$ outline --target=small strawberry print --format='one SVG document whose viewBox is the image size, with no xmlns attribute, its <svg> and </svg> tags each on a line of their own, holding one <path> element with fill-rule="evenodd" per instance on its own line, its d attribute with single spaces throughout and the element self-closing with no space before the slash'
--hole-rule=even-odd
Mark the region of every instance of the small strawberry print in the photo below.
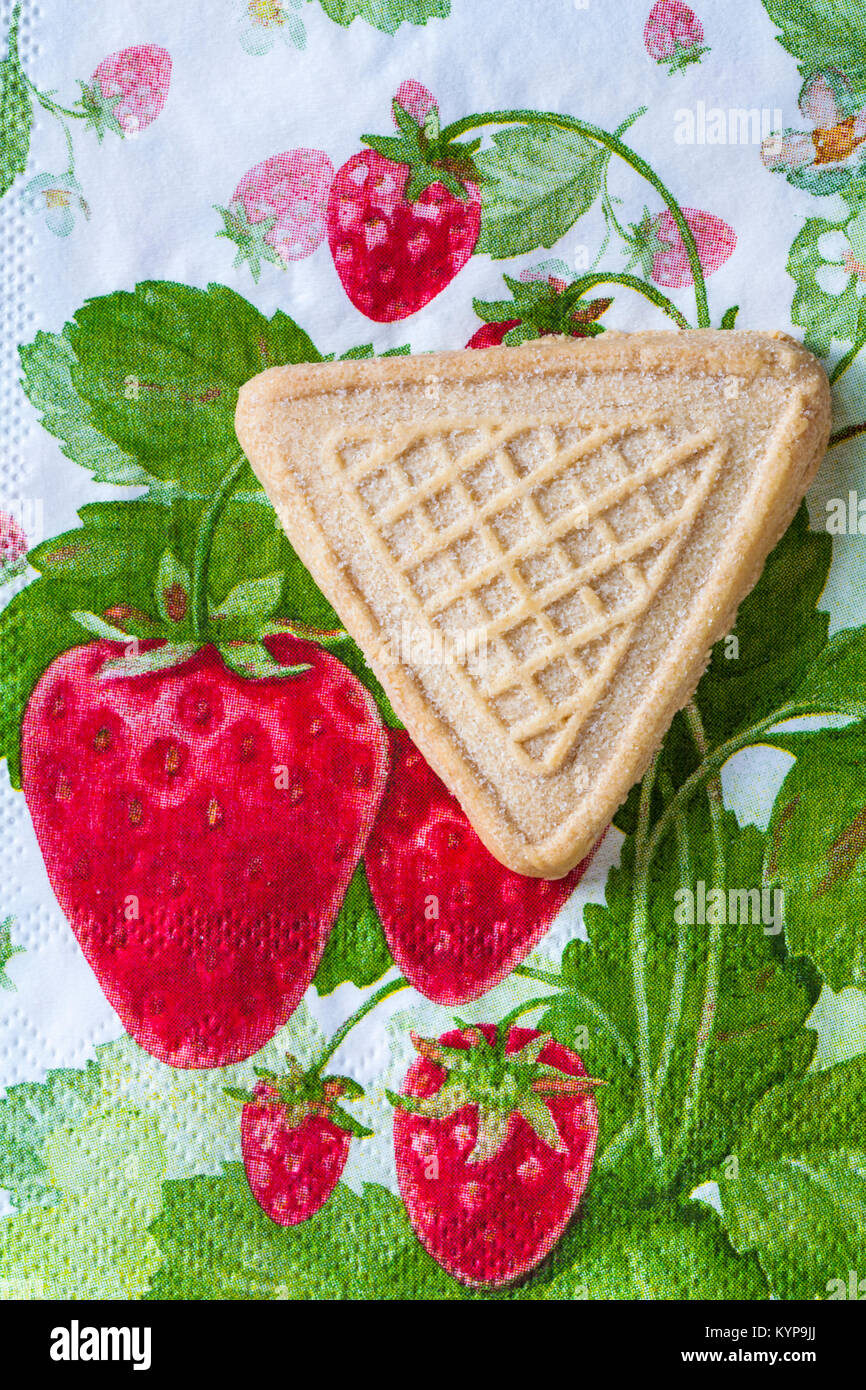
<svg viewBox="0 0 866 1390">
<path fill-rule="evenodd" d="M 658 64 L 666 66 L 670 74 L 680 71 L 691 64 L 698 63 L 709 50 L 704 44 L 704 27 L 691 8 L 677 0 L 658 0 L 650 12 L 644 28 L 644 42 L 648 53 Z"/>
<path fill-rule="evenodd" d="M 81 107 L 101 141 L 108 131 L 123 137 L 136 136 L 157 118 L 165 105 L 171 80 L 172 60 L 167 50 L 157 45 L 148 44 L 129 47 L 107 56 L 95 69 L 88 84 L 82 84 Z"/>
<path fill-rule="evenodd" d="M 329 244 L 337 272 L 349 298 L 362 313 L 376 322 L 393 322 L 417 312 L 447 286 L 471 257 L 481 226 L 481 197 L 471 159 L 480 141 L 462 145 L 441 139 L 438 112 L 434 102 L 421 124 L 395 99 L 392 111 L 400 133 L 396 136 L 365 136 L 366 149 L 350 157 L 337 172 L 329 200 L 327 224 Z"/>
<path fill-rule="evenodd" d="M 325 239 L 328 198 L 334 178 L 333 165 L 325 152 L 317 149 L 298 148 L 270 157 L 250 169 L 239 182 L 227 207 L 217 207 L 224 224 L 217 236 L 229 239 L 237 246 L 236 267 L 248 262 L 254 280 L 258 281 L 264 261 L 284 268 L 288 263 L 310 256 Z"/>
</svg>

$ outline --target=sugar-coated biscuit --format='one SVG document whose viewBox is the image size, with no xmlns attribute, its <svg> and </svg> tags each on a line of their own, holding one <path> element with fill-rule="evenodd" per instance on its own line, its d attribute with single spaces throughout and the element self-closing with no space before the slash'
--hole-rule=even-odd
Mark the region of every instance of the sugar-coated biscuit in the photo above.
<svg viewBox="0 0 866 1390">
<path fill-rule="evenodd" d="M 830 416 L 828 377 L 812 355 L 783 334 L 700 330 L 687 332 L 605 333 L 594 339 L 546 338 L 525 346 L 272 368 L 242 387 L 236 415 L 237 436 L 299 556 L 362 649 L 417 746 L 459 800 L 489 851 L 517 873 L 561 877 L 586 854 L 649 763 L 676 711 L 691 698 L 715 642 L 727 632 L 814 475 L 827 445 Z"/>
</svg>

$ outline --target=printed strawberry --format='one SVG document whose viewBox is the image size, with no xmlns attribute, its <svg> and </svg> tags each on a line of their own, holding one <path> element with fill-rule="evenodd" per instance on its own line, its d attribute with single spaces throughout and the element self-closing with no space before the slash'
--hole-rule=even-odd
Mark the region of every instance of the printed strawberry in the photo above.
<svg viewBox="0 0 866 1390">
<path fill-rule="evenodd" d="M 278 1226 L 293 1226 L 310 1218 L 331 1196 L 347 1162 L 352 1137 L 366 1137 L 372 1133 L 336 1103 L 343 1097 L 353 1100 L 363 1096 L 363 1089 L 351 1078 L 321 1076 L 315 1067 L 305 1074 L 294 1058 L 287 1054 L 287 1075 L 279 1076 L 256 1067 L 259 1079 L 252 1092 L 227 1088 L 227 1095 L 244 1103 L 241 1118 L 242 1156 L 249 1186 L 257 1203 Z"/>
<path fill-rule="evenodd" d="M 223 218 L 224 228 L 216 234 L 230 240 L 239 248 L 233 266 L 238 267 L 248 261 L 254 280 L 258 281 L 263 261 L 285 268 L 288 262 L 302 259 L 312 254 L 325 238 L 328 198 L 334 178 L 334 167 L 324 150 L 299 148 L 276 155 L 254 166 L 240 180 L 227 207 L 215 207 Z"/>
<path fill-rule="evenodd" d="M 507 319 L 500 322 L 484 323 L 473 334 L 465 345 L 467 349 L 477 349 L 481 350 L 491 347 L 502 345 L 509 331 L 519 326 L 521 320 L 513 319 Z"/>
<path fill-rule="evenodd" d="M 481 140 L 462 145 L 441 139 L 439 116 L 434 102 L 422 125 L 395 99 L 392 110 L 400 132 L 398 136 L 362 136 L 369 148 L 352 156 L 337 172 L 328 203 L 327 234 L 337 273 L 352 303 L 370 319 L 380 322 L 393 322 L 417 312 L 448 285 L 470 258 L 480 232 L 481 198 L 472 158 Z"/>
<path fill-rule="evenodd" d="M 598 1083 L 587 1076 L 579 1055 L 533 1029 L 480 1024 L 444 1034 L 438 1041 L 412 1037 L 419 1055 L 408 1071 L 401 1096 L 389 1095 L 395 1107 L 394 1140 L 398 1185 L 412 1225 L 421 1243 L 444 1269 L 466 1285 L 506 1285 L 536 1267 L 552 1250 L 574 1214 L 589 1179 L 597 1138 L 598 1114 L 592 1091 Z"/>
<path fill-rule="evenodd" d="M 394 961 L 415 989 L 437 1003 L 452 1005 L 480 997 L 506 977 L 541 939 L 585 872 L 589 857 L 562 879 L 553 881 L 521 876 L 503 867 L 482 844 L 456 800 L 403 731 L 391 731 L 392 768 L 365 858 L 370 887 Z"/>
<path fill-rule="evenodd" d="M 693 284 L 693 275 L 683 241 L 671 212 L 667 209 L 652 217 L 645 208 L 641 223 L 632 225 L 633 238 L 630 243 L 634 252 L 630 266 L 640 261 L 645 276 L 664 288 L 683 288 Z M 711 213 L 691 208 L 682 208 L 683 216 L 695 239 L 699 260 L 705 276 L 710 276 L 730 258 L 737 244 L 736 232 L 725 222 Z"/>
<path fill-rule="evenodd" d="M 690 7 L 676 0 L 657 0 L 650 12 L 644 28 L 644 42 L 648 53 L 656 62 L 667 66 L 669 73 L 682 70 L 689 65 L 701 61 L 703 55 L 711 50 L 704 45 L 704 30 L 702 24 Z"/>
<path fill-rule="evenodd" d="M 21 526 L 11 513 L 0 511 L 0 583 L 4 583 L 20 575 L 26 567 L 26 557 L 28 549 L 27 538 Z"/>
<path fill-rule="evenodd" d="M 427 87 L 414 79 L 406 79 L 399 85 L 394 99 L 402 109 L 406 111 L 416 124 L 423 127 L 431 113 L 438 113 L 438 103 Z M 399 123 L 395 114 L 394 123 L 399 130 Z"/>
<path fill-rule="evenodd" d="M 467 348 L 484 348 L 502 344 L 513 345 L 550 335 L 581 337 L 594 336 L 604 331 L 598 320 L 614 302 L 609 298 L 590 300 L 583 298 L 581 284 L 561 261 L 552 261 L 522 272 L 517 280 L 504 276 L 505 282 L 512 295 L 512 299 L 497 301 L 472 300 L 475 313 L 485 321 L 466 344 Z"/>
<path fill-rule="evenodd" d="M 278 601 L 282 575 L 238 586 L 210 616 L 208 630 L 220 644 L 188 637 L 190 579 L 168 552 L 159 566 L 160 610 L 166 628 L 177 627 L 177 641 L 139 641 L 92 614 L 73 615 L 103 640 L 68 650 L 47 668 L 30 697 L 22 726 L 22 784 L 52 887 L 103 990 L 130 1035 L 150 1054 L 177 1067 L 215 1067 L 242 1060 L 258 1050 L 291 1015 L 313 977 L 352 874 L 363 852 L 387 773 L 387 742 L 374 703 L 354 676 L 320 645 L 268 627 L 263 640 L 242 640 L 236 635 L 264 588 Z M 146 630 L 150 620 L 114 609 L 111 617 Z"/>
<path fill-rule="evenodd" d="M 148 44 L 129 47 L 105 57 L 94 71 L 88 84 L 83 83 L 80 104 L 101 141 L 106 133 L 110 131 L 122 137 L 136 135 L 154 121 L 162 111 L 169 90 L 173 60 L 167 50 L 157 45 Z"/>
</svg>

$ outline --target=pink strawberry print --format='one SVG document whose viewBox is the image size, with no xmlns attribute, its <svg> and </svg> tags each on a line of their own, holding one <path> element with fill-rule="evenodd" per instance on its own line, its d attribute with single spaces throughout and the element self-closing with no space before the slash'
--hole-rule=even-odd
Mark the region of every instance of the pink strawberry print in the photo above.
<svg viewBox="0 0 866 1390">
<path fill-rule="evenodd" d="M 268 651 L 279 664 L 304 668 L 284 678 L 247 679 L 228 668 L 215 648 L 207 645 L 172 667 L 131 676 L 114 674 L 105 664 L 124 653 L 117 643 L 102 641 L 68 650 L 50 665 L 31 694 L 22 727 L 22 784 L 52 888 L 108 1000 L 135 1041 L 157 1058 L 177 1067 L 218 1067 L 242 1060 L 261 1048 L 288 1019 L 311 981 L 377 810 L 387 770 L 387 740 L 372 698 L 340 662 L 314 644 L 281 635 L 267 639 Z"/>
<path fill-rule="evenodd" d="M 401 972 L 418 991 L 437 1003 L 455 1005 L 481 996 L 505 978 L 541 939 L 585 872 L 590 856 L 562 879 L 551 881 L 521 876 L 503 867 L 483 845 L 456 800 L 403 731 L 391 731 L 392 768 L 365 858 L 369 883 L 391 952 Z"/>
<path fill-rule="evenodd" d="M 228 1095 L 244 1101 L 241 1119 L 241 1139 L 244 1167 L 252 1195 L 265 1213 L 280 1226 L 296 1225 L 310 1218 L 331 1196 L 347 1163 L 352 1137 L 365 1137 L 371 1133 L 337 1103 L 342 1098 L 356 1099 L 364 1093 L 355 1081 L 344 1077 L 321 1077 L 315 1068 L 304 1074 L 294 1058 L 287 1054 L 287 1075 L 281 1077 L 258 1070 L 259 1079 L 252 1093 L 229 1090 Z"/>
<path fill-rule="evenodd" d="M 652 218 L 646 210 L 641 224 L 633 226 L 635 253 L 632 262 L 640 260 L 646 276 L 662 287 L 684 288 L 693 284 L 692 271 L 682 238 L 670 211 L 666 209 Z M 695 239 L 700 264 L 706 278 L 716 272 L 732 255 L 737 243 L 736 234 L 731 226 L 713 214 L 693 208 L 682 208 L 683 216 Z"/>
<path fill-rule="evenodd" d="M 238 247 L 235 268 L 248 261 L 254 280 L 258 281 L 263 261 L 283 268 L 290 262 L 309 257 L 325 239 L 328 201 L 334 178 L 333 164 L 325 152 L 317 149 L 297 148 L 271 157 L 254 166 L 240 180 L 227 207 L 217 207 L 225 225 L 217 235 L 231 240 Z"/>
<path fill-rule="evenodd" d="M 89 84 L 82 84 L 81 104 L 101 140 L 108 130 L 122 136 L 137 135 L 155 120 L 163 109 L 169 90 L 173 62 L 167 50 L 157 45 L 147 44 L 129 47 L 105 57 L 93 72 Z"/>
<path fill-rule="evenodd" d="M 399 85 L 394 99 L 408 114 L 419 127 L 423 128 L 428 117 L 432 113 L 438 113 L 438 103 L 433 95 L 426 86 L 414 79 L 406 79 Z M 395 115 L 394 120 L 395 127 L 400 128 Z"/>
<path fill-rule="evenodd" d="M 535 1268 L 551 1252 L 574 1215 L 590 1177 L 598 1130 L 598 1109 L 591 1093 L 595 1085 L 577 1054 L 533 1029 L 482 1024 L 444 1034 L 439 1040 L 412 1039 L 420 1054 L 410 1067 L 400 1096 L 394 1096 L 394 1145 L 399 1189 L 417 1237 L 437 1262 L 455 1278 L 470 1286 L 505 1286 Z"/>
<path fill-rule="evenodd" d="M 656 62 L 667 66 L 669 73 L 682 70 L 692 63 L 700 63 L 702 56 L 710 50 L 704 46 L 704 27 L 691 8 L 677 0 L 657 0 L 650 12 L 644 28 L 644 41 L 647 52 Z"/>
<path fill-rule="evenodd" d="M 336 173 L 328 205 L 327 235 L 336 270 L 350 300 L 367 317 L 378 322 L 394 322 L 415 313 L 446 288 L 470 258 L 480 233 L 481 199 L 470 158 L 478 142 L 463 146 L 441 140 L 436 102 L 427 109 L 423 124 L 395 99 L 393 110 L 400 136 L 364 137 L 370 147 L 350 157 Z M 419 117 L 426 102 L 414 90 L 410 97 Z"/>
</svg>

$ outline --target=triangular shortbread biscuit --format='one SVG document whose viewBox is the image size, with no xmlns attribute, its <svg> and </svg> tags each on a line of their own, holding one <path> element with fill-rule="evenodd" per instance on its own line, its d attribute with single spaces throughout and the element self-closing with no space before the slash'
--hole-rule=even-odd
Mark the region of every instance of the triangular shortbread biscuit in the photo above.
<svg viewBox="0 0 866 1390">
<path fill-rule="evenodd" d="M 250 381 L 241 391 L 236 420 L 238 438 L 296 550 L 361 647 L 420 750 L 459 799 L 485 845 L 506 865 L 523 874 L 560 877 L 585 855 L 651 759 L 675 712 L 692 695 L 714 641 L 726 632 L 815 473 L 827 443 L 830 409 L 828 378 L 812 356 L 783 335 L 709 331 L 604 335 L 587 341 L 551 338 L 520 347 L 275 368 Z"/>
</svg>

